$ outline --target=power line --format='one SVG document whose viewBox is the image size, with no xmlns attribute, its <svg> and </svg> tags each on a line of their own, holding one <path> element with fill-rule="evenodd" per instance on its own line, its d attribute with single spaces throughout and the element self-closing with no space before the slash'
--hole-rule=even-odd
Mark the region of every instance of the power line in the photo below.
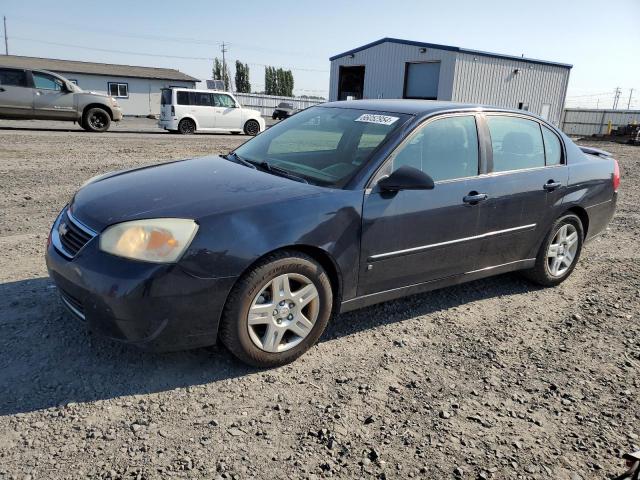
<svg viewBox="0 0 640 480">
<path fill-rule="evenodd" d="M 25 41 L 39 43 L 70 48 L 75 48 L 93 51 L 141 56 L 160 58 L 169 58 L 191 60 L 199 60 L 212 61 L 214 57 L 183 56 L 164 54 L 157 54 L 146 52 L 139 52 L 100 48 L 96 47 L 90 47 L 78 45 L 47 41 L 24 37 L 13 36 L 10 38 Z M 328 73 L 328 70 L 323 70 L 299 67 L 285 67 L 295 71 L 304 71 L 313 72 Z M 263 66 L 267 65 L 254 63 L 249 65 Z"/>
<path fill-rule="evenodd" d="M 182 37 L 125 32 L 95 27 L 89 28 L 63 22 L 56 22 L 56 26 L 63 26 L 66 28 L 96 34 L 103 34 L 113 36 L 168 42 L 187 44 L 194 44 L 212 46 L 220 46 L 223 42 L 219 40 L 207 40 L 199 38 Z M 283 53 L 295 55 L 303 55 L 309 59 L 309 52 L 299 52 L 285 51 L 278 49 L 270 49 L 263 47 L 234 43 L 230 44 L 236 48 L 282 54 Z M 50 28 L 52 25 L 48 22 L 40 22 L 18 16 L 14 18 L 21 23 L 44 26 Z"/>
</svg>

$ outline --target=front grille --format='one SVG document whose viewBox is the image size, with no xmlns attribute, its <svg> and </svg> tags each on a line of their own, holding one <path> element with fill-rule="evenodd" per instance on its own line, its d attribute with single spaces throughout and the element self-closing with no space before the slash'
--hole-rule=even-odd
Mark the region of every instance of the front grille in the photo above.
<svg viewBox="0 0 640 480">
<path fill-rule="evenodd" d="M 96 234 L 76 220 L 67 210 L 63 214 L 58 225 L 57 232 L 60 245 L 63 249 L 63 253 L 70 257 L 74 257 Z"/>
<path fill-rule="evenodd" d="M 68 309 L 77 316 L 83 320 L 85 319 L 84 308 L 83 303 L 78 299 L 64 290 L 59 289 L 60 294 L 63 302 Z"/>
</svg>

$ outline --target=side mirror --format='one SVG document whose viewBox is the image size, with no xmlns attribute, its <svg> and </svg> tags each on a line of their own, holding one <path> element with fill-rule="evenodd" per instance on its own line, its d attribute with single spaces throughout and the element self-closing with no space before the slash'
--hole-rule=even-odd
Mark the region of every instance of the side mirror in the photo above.
<svg viewBox="0 0 640 480">
<path fill-rule="evenodd" d="M 70 93 L 72 93 L 74 90 L 72 86 L 73 85 L 69 83 L 65 83 L 64 86 L 65 92 Z"/>
<path fill-rule="evenodd" d="M 434 188 L 434 181 L 430 176 L 420 170 L 413 167 L 403 166 L 396 170 L 390 175 L 379 181 L 377 185 L 384 191 L 417 190 L 430 190 Z"/>
</svg>

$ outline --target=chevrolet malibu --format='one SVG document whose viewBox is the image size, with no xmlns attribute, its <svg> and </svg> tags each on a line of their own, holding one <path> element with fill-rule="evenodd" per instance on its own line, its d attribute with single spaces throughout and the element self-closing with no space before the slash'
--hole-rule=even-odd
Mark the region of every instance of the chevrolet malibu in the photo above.
<svg viewBox="0 0 640 480">
<path fill-rule="evenodd" d="M 92 330 L 110 338 L 160 351 L 212 345 L 219 339 L 241 361 L 260 367 L 280 366 L 300 356 L 320 338 L 332 315 L 381 302 L 519 269 L 535 283 L 550 287 L 563 282 L 574 270 L 585 242 L 602 232 L 614 213 L 620 177 L 617 162 L 604 151 L 577 146 L 553 125 L 527 112 L 460 104 L 402 100 L 364 100 L 329 103 L 307 109 L 267 130 L 230 153 L 105 174 L 88 181 L 61 211 L 50 232 L 46 257 L 49 273 L 59 290 L 63 304 Z"/>
</svg>

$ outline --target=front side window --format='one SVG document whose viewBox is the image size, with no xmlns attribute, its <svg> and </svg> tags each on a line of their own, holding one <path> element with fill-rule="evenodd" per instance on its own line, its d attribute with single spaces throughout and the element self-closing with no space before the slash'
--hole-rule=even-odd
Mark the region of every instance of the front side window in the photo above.
<svg viewBox="0 0 640 480">
<path fill-rule="evenodd" d="M 7 86 L 26 87 L 27 85 L 26 72 L 22 70 L 8 69 L 0 68 L 0 85 Z"/>
<path fill-rule="evenodd" d="M 234 101 L 229 95 L 219 94 L 214 94 L 215 104 L 215 106 L 220 107 L 229 108 L 233 108 L 236 106 Z"/>
<path fill-rule="evenodd" d="M 306 179 L 312 183 L 341 188 L 366 162 L 377 148 L 388 139 L 391 134 L 408 120 L 409 115 L 344 108 L 312 107 L 297 114 L 286 121 L 275 125 L 240 147 L 236 151 L 237 155 L 248 161 L 260 163 L 265 161 L 274 166 Z"/>
<path fill-rule="evenodd" d="M 471 116 L 454 116 L 433 121 L 418 129 L 392 156 L 392 171 L 404 166 L 415 167 L 432 177 L 434 181 L 438 181 L 469 177 L 477 175 L 479 163 L 478 156 L 478 139 L 475 118 Z"/>
<path fill-rule="evenodd" d="M 108 87 L 109 95 L 113 97 L 122 98 L 128 98 L 129 94 L 128 93 L 128 83 L 115 83 L 109 82 Z"/>
<path fill-rule="evenodd" d="M 59 79 L 50 75 L 42 73 L 37 72 L 33 72 L 33 79 L 35 88 L 39 89 L 59 91 L 63 90 L 63 82 Z"/>
<path fill-rule="evenodd" d="M 493 172 L 499 172 L 541 167 L 545 166 L 545 157 L 542 137 L 539 124 L 534 121 L 518 117 L 489 115 L 487 119 L 493 151 Z"/>
<path fill-rule="evenodd" d="M 560 141 L 557 135 L 552 132 L 548 127 L 542 126 L 542 131 L 544 143 L 546 160 L 546 165 L 558 165 L 562 163 L 562 150 Z"/>
</svg>

